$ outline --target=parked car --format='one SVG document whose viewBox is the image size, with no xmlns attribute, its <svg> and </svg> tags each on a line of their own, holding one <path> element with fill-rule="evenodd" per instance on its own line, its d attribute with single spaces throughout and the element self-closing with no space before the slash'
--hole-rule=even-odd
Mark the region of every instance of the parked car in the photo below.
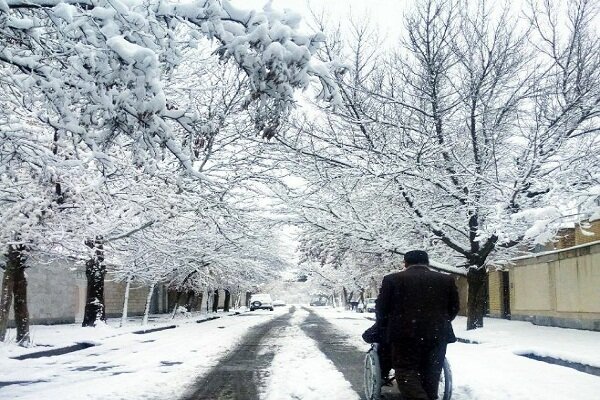
<svg viewBox="0 0 600 400">
<path fill-rule="evenodd" d="M 281 300 L 274 300 L 273 302 L 273 306 L 275 307 L 284 306 L 286 305 L 285 301 Z"/>
<path fill-rule="evenodd" d="M 367 297 L 365 306 L 366 312 L 373 313 L 375 312 L 376 302 L 376 298 L 368 298 Z"/>
<path fill-rule="evenodd" d="M 327 301 L 323 299 L 314 299 L 310 302 L 310 306 L 325 306 L 327 305 Z"/>
<path fill-rule="evenodd" d="M 273 301 L 270 294 L 253 294 L 250 299 L 250 312 L 258 309 L 267 309 L 273 312 Z"/>
</svg>

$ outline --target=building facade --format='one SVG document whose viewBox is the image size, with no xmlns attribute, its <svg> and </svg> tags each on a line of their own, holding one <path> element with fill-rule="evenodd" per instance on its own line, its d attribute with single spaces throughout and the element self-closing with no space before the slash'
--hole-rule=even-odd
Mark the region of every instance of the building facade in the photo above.
<svg viewBox="0 0 600 400">
<path fill-rule="evenodd" d="M 534 255 L 513 260 L 514 264 L 503 270 L 489 270 L 489 316 L 530 321 L 534 324 L 600 331 L 600 220 L 560 232 L 558 239 L 552 244 L 556 249 L 541 252 Z"/>
</svg>

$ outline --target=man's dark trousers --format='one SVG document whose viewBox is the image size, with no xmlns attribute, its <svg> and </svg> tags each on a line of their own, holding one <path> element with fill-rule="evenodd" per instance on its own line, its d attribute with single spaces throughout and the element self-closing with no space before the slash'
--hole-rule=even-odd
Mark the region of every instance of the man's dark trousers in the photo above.
<svg viewBox="0 0 600 400">
<path fill-rule="evenodd" d="M 393 343 L 393 365 L 398 386 L 404 400 L 433 400 L 438 399 L 438 390 L 439 382 L 447 345 L 446 341 L 429 341 L 417 339 L 407 338 Z"/>
</svg>

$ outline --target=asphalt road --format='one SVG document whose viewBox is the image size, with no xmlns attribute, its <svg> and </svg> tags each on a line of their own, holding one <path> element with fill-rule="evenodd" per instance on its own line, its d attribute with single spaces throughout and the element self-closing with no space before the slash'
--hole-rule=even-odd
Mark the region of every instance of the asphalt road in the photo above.
<svg viewBox="0 0 600 400">
<path fill-rule="evenodd" d="M 289 325 L 289 321 L 295 311 L 295 307 L 291 307 L 288 313 L 253 328 L 245 335 L 240 344 L 221 361 L 206 375 L 201 377 L 193 386 L 193 390 L 184 396 L 181 400 L 258 400 L 258 389 L 268 375 L 268 368 L 275 354 L 276 348 L 268 339 L 278 331 Z"/>
<path fill-rule="evenodd" d="M 234 349 L 207 374 L 199 378 L 182 400 L 259 400 L 259 388 L 264 386 L 264 382 L 269 375 L 269 366 L 278 348 L 276 336 L 291 324 L 292 315 L 297 310 L 292 306 L 287 313 L 253 328 L 246 334 L 238 346 Z M 364 400 L 363 389 L 363 365 L 365 353 L 348 344 L 348 336 L 337 330 L 326 319 L 307 309 L 309 313 L 308 317 L 302 321 L 300 327 L 304 333 L 315 341 L 320 351 L 328 358 L 350 383 L 353 390 Z M 394 394 L 389 390 L 385 390 L 385 400 L 399 399 L 399 395 Z"/>
</svg>

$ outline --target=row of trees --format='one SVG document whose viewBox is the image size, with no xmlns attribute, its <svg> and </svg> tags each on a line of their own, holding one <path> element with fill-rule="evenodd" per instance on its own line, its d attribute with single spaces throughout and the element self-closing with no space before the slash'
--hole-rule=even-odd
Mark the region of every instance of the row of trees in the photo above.
<svg viewBox="0 0 600 400">
<path fill-rule="evenodd" d="M 4 273 L 0 309 L 0 341 L 4 336 L 13 295 L 18 343 L 29 343 L 25 268 L 50 259 L 70 257 L 85 264 L 88 287 L 83 326 L 92 326 L 105 319 L 103 286 L 108 267 L 123 282 L 155 286 L 160 281 L 181 292 L 200 291 L 207 287 L 252 286 L 259 279 L 268 279 L 283 264 L 277 255 L 277 239 L 261 198 L 261 185 L 275 165 L 260 153 L 262 139 L 274 136 L 292 105 L 294 90 L 306 88 L 313 79 L 321 83 L 321 99 L 336 101 L 337 93 L 328 66 L 312 57 L 323 38 L 319 35 L 304 35 L 298 32 L 299 17 L 290 13 L 280 13 L 267 8 L 264 12 L 250 12 L 233 7 L 228 1 L 205 0 L 192 2 L 88 0 L 0 0 L 0 241 Z"/>
<path fill-rule="evenodd" d="M 301 35 L 298 16 L 269 9 L 250 13 L 218 0 L 120 2 L 112 0 L 0 0 L 0 223 L 0 240 L 5 268 L 0 311 L 0 337 L 4 331 L 13 294 L 20 343 L 28 340 L 25 267 L 53 257 L 72 257 L 85 264 L 89 284 L 84 326 L 105 318 L 102 295 L 107 266 L 123 281 L 155 285 L 162 281 L 182 293 L 210 288 L 254 284 L 258 276 L 268 278 L 280 261 L 273 227 L 282 222 L 301 226 L 300 249 L 312 275 L 327 285 L 360 291 L 377 275 L 396 267 L 401 254 L 414 247 L 427 248 L 438 263 L 465 267 L 469 282 L 469 329 L 483 325 L 485 268 L 524 251 L 535 242 L 549 239 L 563 214 L 590 208 L 598 195 L 600 166 L 598 137 L 600 53 L 597 25 L 597 5 L 591 0 L 531 3 L 519 18 L 497 5 L 459 0 L 421 0 L 405 18 L 404 38 L 390 48 L 380 46 L 373 27 L 356 23 L 348 31 L 317 20 L 323 35 Z M 312 80 L 318 83 L 317 103 L 310 100 L 289 119 L 296 89 L 306 89 Z"/>
<path fill-rule="evenodd" d="M 297 155 L 289 158 L 289 169 L 307 183 L 278 192 L 283 201 L 296 210 L 298 224 L 304 226 L 302 249 L 308 259 L 334 269 L 344 269 L 343 276 L 356 276 L 356 257 L 371 255 L 384 261 L 376 275 L 397 267 L 404 252 L 413 248 L 426 248 L 437 262 L 465 268 L 469 285 L 468 329 L 483 326 L 486 268 L 529 251 L 535 244 L 550 241 L 564 217 L 585 218 L 585 212 L 592 212 L 600 194 L 600 37 L 598 33 L 598 2 L 585 0 L 531 2 L 518 13 L 506 5 L 484 1 L 442 0 L 421 0 L 404 18 L 404 35 L 388 49 L 380 43 L 375 27 L 360 22 L 344 28 L 317 18 L 320 27 L 327 35 L 327 43 L 320 53 L 324 60 L 346 59 L 346 71 L 336 73 L 343 104 L 333 112 L 316 104 L 300 113 L 277 140 Z"/>
</svg>

